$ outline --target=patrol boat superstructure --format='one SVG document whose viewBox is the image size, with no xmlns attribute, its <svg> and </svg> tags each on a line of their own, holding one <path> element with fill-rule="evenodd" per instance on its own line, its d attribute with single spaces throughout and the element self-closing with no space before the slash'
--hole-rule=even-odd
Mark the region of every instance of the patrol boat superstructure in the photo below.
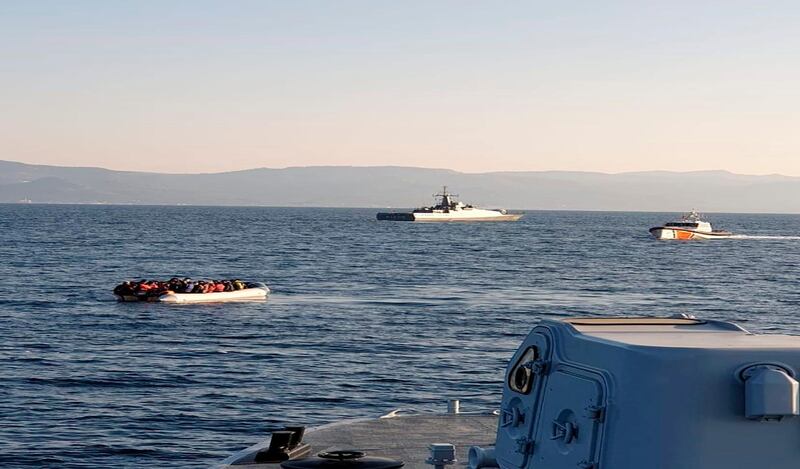
<svg viewBox="0 0 800 469">
<path fill-rule="evenodd" d="M 274 438 L 237 454 L 222 462 L 225 468 L 279 469 L 281 462 L 298 461 L 321 450 L 336 457 L 337 450 L 368 451 L 371 456 L 391 458 L 407 469 L 458 467 L 469 461 L 469 468 L 498 467 L 505 469 L 796 469 L 800 463 L 800 336 L 753 334 L 732 323 L 681 316 L 665 318 L 640 317 L 578 318 L 542 321 L 532 329 L 509 362 L 504 376 L 501 405 L 498 416 L 458 413 L 458 405 L 445 414 L 398 415 L 396 411 L 378 419 L 359 419 L 322 426 L 308 432 L 307 448 L 284 430 L 285 452 Z M 370 467 L 357 461 L 316 459 L 303 467 L 337 469 Z M 284 469 L 301 465 L 286 463 Z"/>
<path fill-rule="evenodd" d="M 377 214 L 377 220 L 400 221 L 432 222 L 475 221 L 518 221 L 523 214 L 510 214 L 504 209 L 484 209 L 475 207 L 456 200 L 457 195 L 449 193 L 445 185 L 442 192 L 433 196 L 439 199 L 436 205 L 429 207 L 423 207 L 415 209 L 411 212 L 385 212 Z"/>
</svg>

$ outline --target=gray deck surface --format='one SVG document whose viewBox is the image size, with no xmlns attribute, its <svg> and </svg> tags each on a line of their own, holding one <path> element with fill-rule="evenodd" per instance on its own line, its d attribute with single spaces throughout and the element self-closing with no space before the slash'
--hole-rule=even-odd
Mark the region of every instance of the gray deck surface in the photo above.
<svg viewBox="0 0 800 469">
<path fill-rule="evenodd" d="M 311 444 L 311 455 L 326 451 L 348 449 L 364 451 L 371 456 L 380 456 L 405 461 L 405 469 L 433 468 L 424 462 L 429 455 L 428 446 L 432 443 L 450 443 L 455 445 L 458 462 L 454 467 L 463 466 L 467 461 L 467 452 L 470 446 L 493 446 L 495 439 L 497 416 L 490 414 L 473 415 L 461 414 L 405 415 L 389 418 L 354 420 L 328 425 L 307 431 L 304 442 Z M 281 467 L 277 464 L 256 464 L 252 463 L 226 466 L 232 469 L 276 469 Z"/>
</svg>

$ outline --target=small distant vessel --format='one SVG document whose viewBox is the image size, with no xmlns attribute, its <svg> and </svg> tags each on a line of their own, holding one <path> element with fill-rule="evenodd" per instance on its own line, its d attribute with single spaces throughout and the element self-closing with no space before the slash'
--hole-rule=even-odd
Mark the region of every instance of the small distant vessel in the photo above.
<svg viewBox="0 0 800 469">
<path fill-rule="evenodd" d="M 414 209 L 412 212 L 385 212 L 377 214 L 377 220 L 398 221 L 437 222 L 506 221 L 518 221 L 523 214 L 510 214 L 504 209 L 484 209 L 475 207 L 456 200 L 457 195 L 449 193 L 445 185 L 442 192 L 433 196 L 440 199 L 437 204 L 433 206 Z"/>
<path fill-rule="evenodd" d="M 703 239 L 714 239 L 729 238 L 734 235 L 730 231 L 717 230 L 713 230 L 709 222 L 702 220 L 702 218 L 694 209 L 691 212 L 685 215 L 678 221 L 669 222 L 661 226 L 650 228 L 649 232 L 657 239 L 675 239 L 680 240 Z"/>
<path fill-rule="evenodd" d="M 234 301 L 263 300 L 270 294 L 270 289 L 265 284 L 258 282 L 241 282 L 240 288 L 227 291 L 185 292 L 183 288 L 177 288 L 164 282 L 151 282 L 143 281 L 135 284 L 131 282 L 125 282 L 114 289 L 114 294 L 120 302 L 149 302 L 172 303 L 210 303 Z M 157 283 L 157 287 L 147 290 L 142 290 L 136 286 L 142 283 Z"/>
</svg>

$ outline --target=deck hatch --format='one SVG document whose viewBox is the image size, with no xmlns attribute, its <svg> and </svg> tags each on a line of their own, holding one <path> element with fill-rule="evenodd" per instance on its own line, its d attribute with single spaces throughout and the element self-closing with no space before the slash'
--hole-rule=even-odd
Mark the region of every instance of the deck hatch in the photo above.
<svg viewBox="0 0 800 469">
<path fill-rule="evenodd" d="M 536 448 L 530 468 L 571 467 L 594 467 L 599 450 L 603 422 L 601 409 L 603 409 L 604 389 L 599 376 L 578 369 L 562 368 L 553 372 L 549 377 L 544 396 L 544 402 L 540 414 L 541 422 L 538 426 L 534 444 Z"/>
</svg>

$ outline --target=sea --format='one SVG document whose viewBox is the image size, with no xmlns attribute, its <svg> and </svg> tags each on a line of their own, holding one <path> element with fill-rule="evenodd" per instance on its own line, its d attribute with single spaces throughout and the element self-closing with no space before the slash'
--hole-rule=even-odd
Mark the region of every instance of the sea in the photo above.
<svg viewBox="0 0 800 469">
<path fill-rule="evenodd" d="M 530 211 L 517 223 L 427 224 L 376 221 L 374 209 L 63 205 L 0 205 L 0 466 L 18 468 L 211 467 L 232 453 L 265 439 L 270 431 L 287 424 L 312 426 L 349 418 L 378 416 L 398 408 L 410 411 L 445 411 L 447 399 L 460 398 L 464 411 L 497 409 L 506 363 L 524 336 L 542 319 L 572 316 L 653 315 L 691 314 L 701 318 L 729 319 L 755 332 L 800 334 L 800 215 L 708 214 L 714 226 L 740 234 L 736 239 L 684 242 L 656 241 L 647 229 L 676 217 L 674 213 Z M 242 279 L 267 283 L 273 291 L 268 301 L 206 305 L 118 304 L 110 290 L 124 279 L 175 277 Z"/>
</svg>

